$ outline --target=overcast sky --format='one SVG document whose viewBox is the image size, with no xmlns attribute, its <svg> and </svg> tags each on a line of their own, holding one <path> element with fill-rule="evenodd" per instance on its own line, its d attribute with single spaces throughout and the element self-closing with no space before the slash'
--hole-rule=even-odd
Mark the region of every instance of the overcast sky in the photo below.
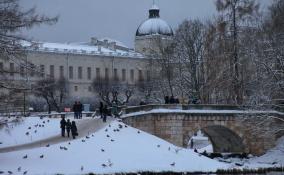
<svg viewBox="0 0 284 175">
<path fill-rule="evenodd" d="M 21 0 L 21 5 L 26 9 L 36 6 L 38 13 L 53 16 L 59 15 L 59 21 L 55 25 L 49 26 L 44 25 L 39 27 L 36 27 L 29 31 L 23 33 L 28 37 L 38 41 L 61 42 L 85 42 L 90 40 L 93 36 L 98 38 L 107 37 L 121 41 L 128 46 L 133 47 L 135 33 L 140 23 L 148 18 L 148 11 L 154 1 L 151 0 Z M 193 19 L 198 18 L 203 20 L 210 19 L 216 12 L 214 4 L 215 0 L 156 0 L 156 4 L 160 7 L 160 16 L 175 30 L 180 23 L 185 19 Z M 261 2 L 267 4 L 273 0 L 258 0 Z"/>
</svg>

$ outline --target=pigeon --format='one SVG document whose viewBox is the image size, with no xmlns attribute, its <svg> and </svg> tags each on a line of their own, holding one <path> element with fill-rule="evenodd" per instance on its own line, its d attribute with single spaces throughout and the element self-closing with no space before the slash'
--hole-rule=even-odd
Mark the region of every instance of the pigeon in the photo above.
<svg viewBox="0 0 284 175">
<path fill-rule="evenodd" d="M 27 135 L 29 135 L 29 132 L 24 133 Z"/>
<path fill-rule="evenodd" d="M 12 171 L 8 171 L 9 174 L 13 174 L 13 172 Z"/>
<path fill-rule="evenodd" d="M 51 144 L 47 144 L 46 147 L 49 147 L 50 145 Z"/>
<path fill-rule="evenodd" d="M 108 166 L 106 164 L 102 164 L 102 168 L 103 166 L 104 168 Z"/>
<path fill-rule="evenodd" d="M 80 141 L 85 142 L 85 140 L 83 139 Z"/>
<path fill-rule="evenodd" d="M 46 121 L 49 122 L 49 120 Z"/>
<path fill-rule="evenodd" d="M 117 133 L 118 132 L 121 130 L 117 129 Z"/>
<path fill-rule="evenodd" d="M 21 171 L 21 167 L 18 167 L 17 171 L 18 170 L 19 173 Z"/>
<path fill-rule="evenodd" d="M 40 158 L 43 158 L 44 156 L 45 155 L 41 155 Z"/>
<path fill-rule="evenodd" d="M 27 159 L 29 157 L 26 155 L 22 157 L 24 158 L 22 159 Z"/>
<path fill-rule="evenodd" d="M 115 140 L 111 139 L 111 143 L 112 142 Z"/>
<path fill-rule="evenodd" d="M 0 144 L 3 144 L 1 141 Z"/>
<path fill-rule="evenodd" d="M 42 122 L 45 124 L 45 121 Z"/>
<path fill-rule="evenodd" d="M 109 131 L 107 130 L 109 129 L 105 129 L 105 132 Z"/>
<path fill-rule="evenodd" d="M 28 171 L 24 171 L 23 175 L 26 175 Z"/>
<path fill-rule="evenodd" d="M 28 129 L 31 129 L 31 127 L 28 127 Z"/>
<path fill-rule="evenodd" d="M 64 147 L 60 146 L 60 149 L 64 149 Z"/>
<path fill-rule="evenodd" d="M 106 137 L 111 137 L 108 135 L 106 135 Z"/>
<path fill-rule="evenodd" d="M 125 129 L 126 128 L 129 126 L 125 125 Z"/>
<path fill-rule="evenodd" d="M 175 166 L 175 162 L 174 161 L 171 165 L 170 163 L 171 166 Z"/>
<path fill-rule="evenodd" d="M 5 171 L 0 171 L 0 174 L 3 174 L 4 172 Z"/>
<path fill-rule="evenodd" d="M 66 147 L 62 148 L 65 150 L 68 150 L 68 148 Z"/>
<path fill-rule="evenodd" d="M 94 137 L 93 133 L 92 136 L 93 137 Z"/>
<path fill-rule="evenodd" d="M 86 135 L 86 139 L 89 139 L 91 137 L 87 136 Z"/>
<path fill-rule="evenodd" d="M 122 129 L 124 127 L 120 124 L 119 123 L 119 128 Z"/>
<path fill-rule="evenodd" d="M 101 152 L 104 152 L 106 150 L 102 149 L 101 148 Z"/>
<path fill-rule="evenodd" d="M 34 133 L 37 133 L 37 130 L 35 130 Z"/>
<path fill-rule="evenodd" d="M 113 163 L 109 160 L 111 159 L 108 159 L 108 166 L 111 167 Z"/>
<path fill-rule="evenodd" d="M 140 134 L 140 131 L 138 129 L 137 133 Z"/>
<path fill-rule="evenodd" d="M 170 149 L 172 148 L 168 147 L 168 151 L 172 150 Z"/>
<path fill-rule="evenodd" d="M 81 171 L 83 171 L 84 167 L 82 165 L 81 167 Z"/>
<path fill-rule="evenodd" d="M 111 127 L 110 123 L 109 126 L 110 127 Z"/>
<path fill-rule="evenodd" d="M 68 144 L 71 145 L 70 141 Z"/>
<path fill-rule="evenodd" d="M 116 132 L 116 129 L 112 130 L 115 132 Z"/>
<path fill-rule="evenodd" d="M 160 145 L 157 145 L 158 148 L 160 148 Z"/>
</svg>

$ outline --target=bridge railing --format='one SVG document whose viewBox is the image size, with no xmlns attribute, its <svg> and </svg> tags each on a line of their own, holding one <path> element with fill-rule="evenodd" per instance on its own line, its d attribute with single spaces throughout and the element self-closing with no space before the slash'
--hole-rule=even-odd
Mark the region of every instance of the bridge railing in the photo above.
<svg viewBox="0 0 284 175">
<path fill-rule="evenodd" d="M 219 105 L 205 104 L 207 105 L 201 104 L 192 105 L 174 104 L 150 104 L 148 105 L 135 106 L 124 108 L 122 109 L 124 114 L 126 114 L 143 111 L 150 111 L 154 109 L 171 109 L 188 110 L 238 110 L 242 109 L 238 106 L 230 105 Z"/>
</svg>

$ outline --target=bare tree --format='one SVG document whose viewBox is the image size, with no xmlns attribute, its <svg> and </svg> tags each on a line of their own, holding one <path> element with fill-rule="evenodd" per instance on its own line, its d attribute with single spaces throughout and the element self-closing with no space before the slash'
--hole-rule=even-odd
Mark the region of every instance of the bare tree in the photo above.
<svg viewBox="0 0 284 175">
<path fill-rule="evenodd" d="M 259 5 L 255 0 L 216 0 L 216 6 L 217 10 L 224 14 L 220 14 L 224 17 L 224 24 L 228 25 L 228 31 L 230 34 L 232 40 L 231 47 L 230 69 L 230 73 L 232 78 L 233 91 L 234 95 L 230 95 L 234 98 L 232 100 L 237 104 L 241 104 L 243 101 L 243 95 L 242 78 L 240 72 L 241 72 L 240 68 L 239 47 L 239 37 L 240 27 L 245 25 L 249 18 L 254 15 L 258 11 Z"/>
</svg>

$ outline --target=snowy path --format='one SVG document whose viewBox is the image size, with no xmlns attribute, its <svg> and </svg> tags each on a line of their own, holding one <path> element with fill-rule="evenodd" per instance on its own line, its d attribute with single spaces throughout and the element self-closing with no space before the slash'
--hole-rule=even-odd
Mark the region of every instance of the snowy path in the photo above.
<svg viewBox="0 0 284 175">
<path fill-rule="evenodd" d="M 4 148 L 0 148 L 0 153 L 4 153 L 9 152 L 16 151 L 41 147 L 48 145 L 56 144 L 61 142 L 65 142 L 69 140 L 74 140 L 70 137 L 71 138 L 65 137 L 61 137 L 61 135 L 58 135 L 51 137 L 41 140 L 29 143 L 13 146 L 6 147 Z M 113 120 L 112 118 L 108 118 L 107 122 L 105 123 L 102 122 L 102 119 L 98 119 L 88 118 L 90 119 L 85 119 L 77 121 L 77 126 L 79 134 L 78 138 L 76 139 L 84 137 L 101 129 L 108 125 Z"/>
</svg>

